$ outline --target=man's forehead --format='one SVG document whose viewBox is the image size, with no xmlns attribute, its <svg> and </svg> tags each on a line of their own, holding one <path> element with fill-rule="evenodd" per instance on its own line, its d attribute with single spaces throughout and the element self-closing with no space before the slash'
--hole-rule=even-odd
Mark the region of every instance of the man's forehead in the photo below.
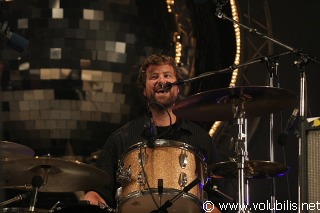
<svg viewBox="0 0 320 213">
<path fill-rule="evenodd" d="M 147 72 L 150 73 L 155 73 L 159 72 L 166 73 L 173 73 L 174 71 L 173 67 L 169 65 L 151 65 L 147 68 Z"/>
</svg>

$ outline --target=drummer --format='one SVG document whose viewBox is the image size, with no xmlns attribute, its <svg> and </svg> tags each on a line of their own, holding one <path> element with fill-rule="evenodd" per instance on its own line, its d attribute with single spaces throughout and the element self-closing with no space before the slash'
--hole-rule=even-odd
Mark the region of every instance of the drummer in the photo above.
<svg viewBox="0 0 320 213">
<path fill-rule="evenodd" d="M 166 91 L 163 86 L 167 82 L 174 82 L 178 80 L 182 80 L 182 74 L 173 57 L 162 55 L 149 55 L 144 61 L 139 71 L 138 80 L 138 84 L 145 99 L 148 107 L 146 114 L 133 120 L 114 132 L 107 140 L 104 146 L 97 162 L 97 166 L 112 175 L 113 179 L 107 188 L 101 188 L 94 191 L 90 191 L 85 194 L 84 199 L 95 205 L 101 203 L 106 204 L 115 209 L 117 205 L 115 197 L 117 189 L 120 185 L 116 180 L 116 173 L 118 166 L 118 161 L 130 146 L 142 141 L 148 141 L 152 143 L 152 138 L 158 138 L 183 142 L 188 144 L 200 151 L 205 157 L 207 166 L 219 162 L 217 149 L 215 143 L 209 135 L 207 131 L 203 129 L 195 123 L 177 118 L 172 111 L 172 107 L 177 100 L 180 89 L 177 85 Z M 218 206 L 220 199 L 212 190 L 208 191 L 209 199 Z M 214 212 L 220 212 L 218 208 L 214 208 Z M 154 124 L 155 128 L 151 128 Z"/>
</svg>

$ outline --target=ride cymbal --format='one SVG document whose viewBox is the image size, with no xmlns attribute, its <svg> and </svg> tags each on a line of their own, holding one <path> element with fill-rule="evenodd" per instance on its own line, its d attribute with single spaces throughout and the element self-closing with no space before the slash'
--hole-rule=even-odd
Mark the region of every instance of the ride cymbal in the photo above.
<svg viewBox="0 0 320 213">
<path fill-rule="evenodd" d="M 111 178 L 107 173 L 100 169 L 77 161 L 60 159 L 61 158 L 41 157 L 34 157 L 36 158 L 12 159 L 8 159 L 2 160 L 3 175 L 5 179 L 4 184 L 4 188 L 24 189 L 28 189 L 32 188 L 31 183 L 33 176 L 40 176 L 44 179 L 44 183 L 39 192 L 68 192 L 92 190 L 98 187 L 105 186 L 110 182 Z"/>
<path fill-rule="evenodd" d="M 234 87 L 212 90 L 196 94 L 186 98 L 174 105 L 173 109 L 173 113 L 177 116 L 187 120 L 200 121 L 219 121 L 235 119 L 234 107 L 243 107 L 245 114 L 245 118 L 260 116 L 280 111 L 295 104 L 297 100 L 297 96 L 290 91 L 274 87 L 260 86 L 241 86 L 239 87 Z"/>
<path fill-rule="evenodd" d="M 250 161 L 245 161 L 244 172 L 244 176 L 247 178 L 270 178 L 284 175 L 288 173 L 289 169 L 290 168 L 280 163 L 267 161 L 255 160 L 248 160 Z M 227 162 L 222 162 L 208 166 L 208 171 L 211 177 L 216 178 L 227 178 L 234 179 L 238 177 L 238 173 L 237 162 L 231 161 L 225 161 Z"/>
<path fill-rule="evenodd" d="M 30 148 L 24 145 L 12 142 L 6 141 L 0 141 L 0 157 L 3 158 L 12 158 L 21 157 L 34 156 L 35 152 Z"/>
</svg>

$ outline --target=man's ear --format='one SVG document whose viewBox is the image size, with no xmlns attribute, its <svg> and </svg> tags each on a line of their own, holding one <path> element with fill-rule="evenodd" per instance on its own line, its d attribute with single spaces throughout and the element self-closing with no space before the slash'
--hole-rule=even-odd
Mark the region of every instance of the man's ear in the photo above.
<svg viewBox="0 0 320 213">
<path fill-rule="evenodd" d="M 143 92 L 144 97 L 146 97 L 146 87 L 145 89 L 144 87 Z"/>
</svg>

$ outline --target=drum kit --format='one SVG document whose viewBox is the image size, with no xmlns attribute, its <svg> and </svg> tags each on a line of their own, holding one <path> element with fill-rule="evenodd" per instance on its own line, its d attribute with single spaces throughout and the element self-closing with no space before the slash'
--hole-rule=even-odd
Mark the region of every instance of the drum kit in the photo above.
<svg viewBox="0 0 320 213">
<path fill-rule="evenodd" d="M 177 116 L 187 120 L 205 121 L 238 119 L 239 137 L 237 141 L 237 157 L 235 161 L 222 162 L 211 165 L 205 165 L 203 155 L 191 146 L 182 142 L 157 139 L 154 147 L 148 147 L 145 143 L 140 142 L 130 147 L 119 161 L 117 179 L 122 185 L 117 191 L 118 209 L 106 209 L 115 212 L 188 212 L 198 213 L 203 212 L 202 204 L 207 199 L 203 187 L 207 178 L 224 178 L 238 179 L 238 202 L 245 205 L 248 196 L 245 180 L 259 178 L 271 178 L 286 174 L 290 170 L 287 166 L 280 163 L 268 161 L 249 160 L 246 141 L 246 119 L 251 117 L 260 116 L 282 110 L 295 104 L 296 96 L 288 90 L 270 87 L 245 87 L 219 89 L 196 94 L 181 101 L 174 106 L 173 111 Z M 2 159 L 2 170 L 4 181 L 2 188 L 7 189 L 16 189 L 29 190 L 36 193 L 32 193 L 29 211 L 34 211 L 35 204 L 37 192 L 66 192 L 85 191 L 104 186 L 108 184 L 111 178 L 107 173 L 91 165 L 75 161 L 49 157 L 34 157 L 33 150 L 23 145 L 3 140 L 0 144 Z M 17 197 L 0 203 L 2 207 L 10 203 L 23 199 L 23 196 Z M 98 212 L 107 210 L 100 208 L 88 211 Z M 49 212 L 58 211 L 53 208 Z M 155 193 L 159 199 L 155 199 Z M 162 186 L 165 181 L 165 188 Z"/>
</svg>

